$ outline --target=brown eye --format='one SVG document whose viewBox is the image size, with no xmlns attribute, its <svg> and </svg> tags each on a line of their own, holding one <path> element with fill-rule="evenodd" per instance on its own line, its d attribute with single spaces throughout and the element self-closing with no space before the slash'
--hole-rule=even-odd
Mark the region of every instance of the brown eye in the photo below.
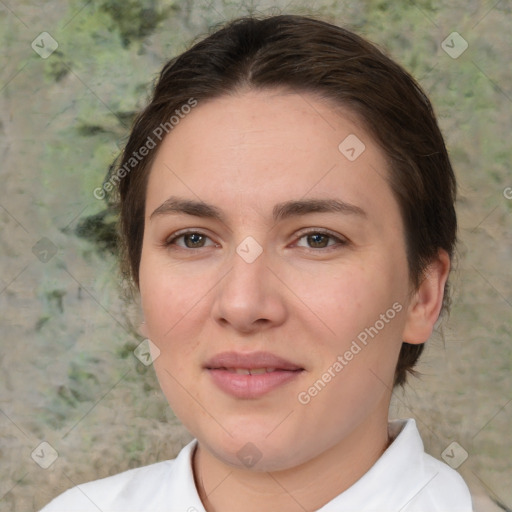
<svg viewBox="0 0 512 512">
<path fill-rule="evenodd" d="M 304 233 L 300 236 L 299 240 L 306 239 L 306 245 L 297 244 L 298 246 L 312 249 L 322 249 L 338 245 L 339 246 L 347 245 L 347 241 L 339 237 L 334 235 L 329 232 L 321 231 L 311 231 Z"/>
<path fill-rule="evenodd" d="M 173 245 L 183 249 L 197 249 L 202 248 L 207 246 L 205 244 L 209 237 L 202 233 L 193 231 L 189 231 L 191 232 L 179 233 L 174 235 L 167 239 L 165 243 L 166 248 Z M 183 240 L 183 243 L 177 243 L 178 240 Z"/>
<path fill-rule="evenodd" d="M 189 248 L 194 248 L 201 247 L 203 246 L 205 237 L 204 236 L 197 233 L 189 233 L 191 234 L 182 235 L 183 238 L 185 242 L 185 245 Z M 186 242 L 190 241 L 190 245 Z"/>
<path fill-rule="evenodd" d="M 332 238 L 327 235 L 319 233 L 315 233 L 317 234 L 307 235 L 307 242 L 314 248 L 322 248 L 326 247 L 328 243 L 328 238 Z"/>
</svg>

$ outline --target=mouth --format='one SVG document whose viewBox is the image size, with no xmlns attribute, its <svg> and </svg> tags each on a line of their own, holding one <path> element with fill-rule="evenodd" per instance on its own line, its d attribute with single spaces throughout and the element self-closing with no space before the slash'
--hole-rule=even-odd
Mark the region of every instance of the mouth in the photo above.
<svg viewBox="0 0 512 512">
<path fill-rule="evenodd" d="M 218 369 L 227 371 L 231 373 L 234 373 L 242 375 L 257 375 L 267 373 L 271 373 L 276 371 L 280 371 L 282 369 L 272 368 L 254 368 L 250 369 L 246 368 L 209 368 L 212 369 Z"/>
<path fill-rule="evenodd" d="M 306 370 L 299 365 L 267 352 L 247 353 L 226 352 L 217 355 L 208 361 L 204 367 L 211 377 L 215 385 L 223 392 L 236 398 L 251 399 L 258 398 L 286 384 L 295 379 Z"/>
<path fill-rule="evenodd" d="M 207 361 L 204 366 L 208 369 L 220 369 L 230 371 L 243 371 L 247 370 L 256 373 L 263 373 L 272 372 L 278 370 L 289 371 L 304 370 L 300 365 L 269 352 L 255 352 L 251 353 L 235 352 L 223 352 L 216 355 Z"/>
</svg>

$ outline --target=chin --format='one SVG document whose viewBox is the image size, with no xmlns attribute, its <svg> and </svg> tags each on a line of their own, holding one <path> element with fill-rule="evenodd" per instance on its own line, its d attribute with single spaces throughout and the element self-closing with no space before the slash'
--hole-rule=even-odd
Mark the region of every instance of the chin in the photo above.
<svg viewBox="0 0 512 512">
<path fill-rule="evenodd" d="M 286 432 L 276 432 L 269 434 L 278 422 L 274 422 L 272 428 L 263 427 L 259 429 L 253 427 L 249 430 L 235 430 L 232 437 L 225 433 L 221 436 L 214 434 L 196 436 L 201 444 L 217 458 L 226 464 L 241 469 L 249 469 L 255 471 L 276 471 L 285 470 L 304 462 L 307 458 L 300 446 L 292 440 L 296 437 Z"/>
<path fill-rule="evenodd" d="M 228 446 L 219 446 L 217 443 L 209 448 L 216 458 L 228 465 L 241 469 L 245 469 L 259 472 L 278 471 L 290 468 L 295 465 L 294 461 L 289 460 L 291 449 L 285 449 L 285 453 L 281 453 L 283 450 L 282 444 L 279 448 L 279 452 L 275 451 L 274 446 L 257 440 L 256 443 L 250 441 L 246 441 L 240 444 L 232 443 Z"/>
</svg>

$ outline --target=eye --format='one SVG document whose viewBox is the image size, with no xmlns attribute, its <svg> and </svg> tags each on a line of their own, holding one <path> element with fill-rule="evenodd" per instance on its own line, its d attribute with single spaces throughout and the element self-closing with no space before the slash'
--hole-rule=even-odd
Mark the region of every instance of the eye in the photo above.
<svg viewBox="0 0 512 512">
<path fill-rule="evenodd" d="M 196 249 L 200 248 L 205 247 L 205 241 L 210 239 L 208 236 L 200 232 L 196 231 L 188 231 L 184 232 L 179 232 L 173 235 L 166 240 L 164 244 L 167 247 L 174 245 L 184 249 Z M 176 243 L 179 239 L 183 239 L 184 245 Z"/>
<path fill-rule="evenodd" d="M 300 235 L 299 241 L 306 238 L 306 246 L 297 243 L 297 245 L 301 247 L 305 247 L 309 249 L 322 249 L 336 245 L 340 246 L 344 246 L 348 244 L 347 240 L 335 235 L 330 232 L 322 230 L 311 230 Z M 334 242 L 329 244 L 329 239 Z"/>
<path fill-rule="evenodd" d="M 349 244 L 347 240 L 328 231 L 316 229 L 301 233 L 296 244 L 297 246 L 312 250 L 326 249 L 335 246 L 344 246 Z M 167 238 L 163 244 L 166 247 L 175 246 L 182 249 L 188 249 L 193 250 L 216 245 L 207 235 L 199 231 L 182 231 L 174 234 Z M 206 245 L 206 243 L 209 239 L 213 243 Z M 306 245 L 300 243 L 304 238 Z M 182 244 L 177 242 L 182 240 Z"/>
</svg>

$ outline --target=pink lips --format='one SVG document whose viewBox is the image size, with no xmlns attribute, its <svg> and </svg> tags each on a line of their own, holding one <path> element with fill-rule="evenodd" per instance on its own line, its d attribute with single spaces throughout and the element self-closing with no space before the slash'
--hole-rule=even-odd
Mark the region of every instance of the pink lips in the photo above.
<svg viewBox="0 0 512 512">
<path fill-rule="evenodd" d="M 299 376 L 304 369 L 291 362 L 267 352 L 257 352 L 248 354 L 233 352 L 223 352 L 208 360 L 204 366 L 211 376 L 215 384 L 223 391 L 238 398 L 257 398 L 261 396 Z"/>
</svg>

